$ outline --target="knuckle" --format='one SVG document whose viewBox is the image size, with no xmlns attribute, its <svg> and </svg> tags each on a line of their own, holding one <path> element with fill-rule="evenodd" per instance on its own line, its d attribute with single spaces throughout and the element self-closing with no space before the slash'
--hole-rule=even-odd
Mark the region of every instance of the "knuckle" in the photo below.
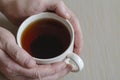
<svg viewBox="0 0 120 80">
<path fill-rule="evenodd" d="M 25 65 L 29 64 L 30 60 L 30 58 L 28 54 L 23 50 L 19 48 L 16 48 L 14 45 L 12 49 L 14 50 L 11 50 L 10 55 L 15 61 L 20 62 L 21 65 Z"/>
<path fill-rule="evenodd" d="M 15 46 L 11 43 L 6 43 L 3 45 L 5 45 L 5 49 L 6 49 L 8 53 L 9 51 L 9 56 L 11 56 L 16 62 L 19 57 L 18 52 L 19 54 L 19 50 L 15 48 L 17 47 Z"/>
<path fill-rule="evenodd" d="M 57 73 L 57 69 L 56 69 L 52 66 L 50 65 L 48 69 L 45 71 L 47 71 L 46 75 L 53 75 Z"/>
<path fill-rule="evenodd" d="M 12 51 L 11 54 L 11 55 L 15 60 L 16 62 L 19 58 L 19 54 L 18 56 L 19 50 L 14 49 L 13 53 Z"/>
<path fill-rule="evenodd" d="M 19 52 L 21 53 L 19 59 L 20 62 L 25 66 L 30 64 L 31 62 L 32 57 L 26 52 L 26 51 L 22 50 Z M 22 54 L 22 55 L 21 56 L 21 54 Z"/>
<path fill-rule="evenodd" d="M 5 72 L 11 75 L 15 75 L 16 73 L 16 67 L 14 67 L 12 63 L 8 62 L 8 63 L 5 67 Z"/>
<path fill-rule="evenodd" d="M 53 11 L 57 9 L 62 6 L 64 6 L 64 2 L 61 0 L 55 0 L 50 6 L 49 8 L 48 6 L 48 9 Z"/>
<path fill-rule="evenodd" d="M 5 70 L 7 73 L 8 74 L 14 75 L 15 71 L 12 69 L 8 67 L 6 67 Z"/>
<path fill-rule="evenodd" d="M 25 54 L 21 54 L 24 53 L 21 49 L 15 48 L 13 46 L 13 52 L 12 50 L 11 55 L 15 61 L 26 63 L 26 61 L 27 61 L 29 60 L 25 60 L 27 59 L 23 57 L 25 57 Z"/>
<path fill-rule="evenodd" d="M 32 77 L 36 79 L 42 80 L 42 78 L 38 70 L 37 70 L 33 73 Z"/>
<path fill-rule="evenodd" d="M 28 6 L 29 6 L 28 10 L 24 10 L 24 15 L 25 13 L 27 17 L 29 14 L 29 16 L 35 14 L 39 13 L 41 11 L 42 7 L 42 4 L 40 3 L 43 3 L 42 0 L 40 1 L 41 0 L 36 0 L 36 2 L 33 1 L 30 6 L 29 4 Z M 41 9 L 39 8 L 40 6 L 41 8 Z M 31 7 L 31 5 L 32 5 L 32 6 Z"/>
</svg>

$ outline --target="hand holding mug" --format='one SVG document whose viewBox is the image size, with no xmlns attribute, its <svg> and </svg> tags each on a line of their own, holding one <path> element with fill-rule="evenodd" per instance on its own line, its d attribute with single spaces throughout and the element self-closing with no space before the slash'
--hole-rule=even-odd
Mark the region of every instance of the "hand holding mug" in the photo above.
<svg viewBox="0 0 120 80">
<path fill-rule="evenodd" d="M 4 53 L 10 56 L 5 57 L 5 55 L 1 56 L 2 58 L 0 58 L 0 62 L 2 66 L 0 68 L 2 72 L 3 73 L 9 78 L 10 76 L 11 80 L 20 80 L 29 79 L 33 80 L 36 79 L 41 78 L 40 75 L 41 75 L 40 72 L 43 73 L 43 67 L 47 71 L 44 71 L 44 73 L 46 73 L 50 72 L 49 70 L 55 71 L 54 76 L 44 75 L 43 74 L 44 78 L 43 80 L 51 80 L 57 79 L 63 76 L 68 73 L 71 69 L 67 68 L 69 67 L 64 68 L 65 63 L 64 62 L 62 66 L 62 63 L 56 63 L 53 65 L 44 65 L 41 67 L 39 68 L 40 71 L 37 70 L 39 69 L 36 69 L 31 68 L 36 65 L 34 61 L 32 61 L 32 64 L 28 64 L 30 59 L 31 62 L 32 59 L 30 55 L 25 51 L 17 46 L 15 39 L 13 35 L 11 37 L 11 33 L 9 31 L 2 29 L 1 28 L 3 35 L 0 35 L 2 37 L 0 41 L 2 43 L 6 43 L 0 45 L 1 48 L 1 45 L 7 45 L 7 47 L 3 49 L 3 46 L 2 48 L 1 55 Z M 40 13 L 46 11 L 51 11 L 56 13 L 60 16 L 64 18 L 67 18 L 73 26 L 75 34 L 75 38 L 74 51 L 75 53 L 80 54 L 82 42 L 82 36 L 80 27 L 78 19 L 75 16 L 66 6 L 63 1 L 59 0 L 35 0 L 37 1 L 31 0 L 10 0 L 12 1 L 4 0 L 0 0 L 0 9 L 3 14 L 12 22 L 17 25 L 21 24 L 21 22 L 31 15 Z M 30 71 L 29 71 L 28 67 L 33 69 Z M 21 54 L 21 53 L 25 55 L 24 56 L 22 55 Z M 7 63 L 5 62 L 3 61 L 7 61 Z M 7 36 L 3 36 L 6 35 L 7 33 Z M 20 68 L 21 66 L 22 68 L 22 69 Z M 14 72 L 16 74 L 13 74 Z M 30 77 L 31 75 L 32 77 L 32 78 Z M 12 53 L 14 54 L 9 54 Z M 13 56 L 15 57 L 10 57 Z M 59 65 L 59 70 L 58 68 Z M 21 74 L 18 73 L 20 72 Z M 9 61 L 9 65 L 8 63 Z M 12 71 L 13 73 L 11 73 Z M 53 74 L 52 72 L 51 74 Z M 28 77 L 27 75 L 28 73 Z M 16 54 L 17 53 L 19 54 Z M 13 64 L 14 63 L 16 64 Z M 19 66 L 16 66 L 17 65 Z M 65 69 L 62 69 L 63 68 Z M 45 78 L 46 76 L 46 79 Z"/>
<path fill-rule="evenodd" d="M 73 26 L 73 27 L 75 34 L 75 39 L 74 52 L 78 54 L 80 54 L 82 46 L 82 35 L 80 26 L 78 18 L 77 18 L 71 10 L 67 8 L 67 7 L 62 0 L 35 0 L 37 1 L 31 0 L 10 0 L 12 1 L 4 0 L 0 0 L 0 8 L 2 9 L 0 9 L 3 14 L 13 23 L 18 26 L 23 22 L 26 18 L 35 14 L 38 14 L 42 12 L 46 12 L 47 10 L 47 12 L 51 11 L 64 18 L 68 19 Z"/>
<path fill-rule="evenodd" d="M 72 26 L 69 21 L 64 19 L 65 18 L 60 17 L 57 15 L 53 13 L 51 13 L 45 12 L 40 14 L 34 15 L 30 17 L 23 22 L 18 30 L 17 35 L 17 41 L 19 46 L 24 49 L 33 56 L 37 63 L 38 64 L 49 64 L 65 60 L 66 63 L 71 65 L 72 67 L 72 71 L 80 71 L 83 67 L 84 65 L 82 59 L 77 55 L 73 52 L 74 42 L 74 31 Z M 70 62 L 71 59 L 73 62 L 73 64 L 71 63 Z M 73 67 L 76 66 L 77 66 L 77 68 Z M 75 64 L 77 65 L 74 65 Z"/>
<path fill-rule="evenodd" d="M 1 35 L 0 36 L 0 72 L 4 74 L 6 78 L 8 78 L 10 80 L 55 80 L 60 78 L 69 73 L 70 70 L 71 72 L 71 67 L 66 65 L 64 62 L 60 62 L 47 65 L 37 65 L 35 61 L 33 59 L 26 51 L 19 47 L 18 46 L 16 42 L 15 37 L 7 30 L 1 27 L 0 28 L 0 34 L 3 34 Z"/>
</svg>

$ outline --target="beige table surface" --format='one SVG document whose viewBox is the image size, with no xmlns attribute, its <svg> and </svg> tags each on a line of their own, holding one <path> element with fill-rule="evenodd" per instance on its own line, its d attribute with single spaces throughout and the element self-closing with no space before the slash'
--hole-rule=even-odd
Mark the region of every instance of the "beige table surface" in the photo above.
<svg viewBox="0 0 120 80">
<path fill-rule="evenodd" d="M 83 50 L 81 54 L 81 56 L 83 59 L 85 63 L 85 67 L 84 68 L 81 72 L 77 73 L 71 73 L 60 80 L 120 80 L 120 0 L 64 0 L 69 7 L 69 8 L 73 10 L 74 12 L 78 17 L 80 21 L 84 39 L 84 45 Z M 2 26 L 6 26 L 6 28 L 10 30 L 15 34 L 15 33 L 17 29 L 0 14 L 0 25 Z M 6 80 L 4 77 L 0 76 L 0 80 Z"/>
</svg>

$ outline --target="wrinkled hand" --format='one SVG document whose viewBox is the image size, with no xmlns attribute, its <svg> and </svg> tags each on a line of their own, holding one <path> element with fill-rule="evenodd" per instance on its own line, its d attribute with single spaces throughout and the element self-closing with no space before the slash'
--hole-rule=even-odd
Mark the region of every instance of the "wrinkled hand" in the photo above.
<svg viewBox="0 0 120 80">
<path fill-rule="evenodd" d="M 0 27 L 0 71 L 10 80 L 55 80 L 60 78 L 67 74 L 70 70 L 71 72 L 71 67 L 66 65 L 64 62 L 60 62 L 52 64 L 46 65 L 37 65 L 30 55 L 22 49 L 18 47 L 15 41 L 15 39 L 13 35 L 8 31 L 5 29 Z"/>
<path fill-rule="evenodd" d="M 82 35 L 78 19 L 76 17 L 67 7 L 62 0 L 11 0 L 9 1 L 3 0 L 6 5 L 3 5 L 4 10 L 3 8 L 2 10 L 3 14 L 11 21 L 15 24 L 19 25 L 24 20 L 28 17 L 32 15 L 40 13 L 46 11 L 50 11 L 54 12 L 60 16 L 64 18 L 66 18 L 70 21 L 73 26 L 75 33 L 75 41 L 74 52 L 78 54 L 80 54 L 81 48 L 83 42 L 82 41 Z"/>
<path fill-rule="evenodd" d="M 14 36 L 8 31 L 0 27 L 0 71 L 11 80 L 53 80 L 58 79 L 67 74 L 71 70 L 70 66 L 67 66 L 64 62 L 60 62 L 48 65 L 37 65 L 31 56 L 25 51 L 17 46 Z M 2 1 L 2 5 L 0 5 L 0 7 L 3 9 L 0 9 L 5 16 L 13 23 L 17 25 L 21 24 L 21 22 L 30 16 L 36 14 L 46 11 L 50 11 L 54 12 L 60 16 L 69 20 L 73 26 L 75 33 L 75 39 L 74 52 L 78 54 L 80 53 L 81 49 L 82 42 L 82 38 L 81 31 L 78 19 L 76 17 L 66 6 L 63 1 L 59 0 L 8 0 L 0 0 Z"/>
</svg>

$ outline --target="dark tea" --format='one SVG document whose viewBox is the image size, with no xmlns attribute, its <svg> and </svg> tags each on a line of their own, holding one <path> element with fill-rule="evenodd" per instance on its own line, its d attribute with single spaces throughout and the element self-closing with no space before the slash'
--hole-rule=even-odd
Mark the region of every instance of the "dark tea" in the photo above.
<svg viewBox="0 0 120 80">
<path fill-rule="evenodd" d="M 68 47 L 70 44 L 70 34 L 68 30 L 65 25 L 58 21 L 53 19 L 40 19 L 42 20 L 38 20 L 34 22 L 29 25 L 28 26 L 24 31 L 22 35 L 21 42 L 23 48 L 34 57 L 44 59 L 52 58 L 58 56 L 64 52 Z"/>
</svg>

